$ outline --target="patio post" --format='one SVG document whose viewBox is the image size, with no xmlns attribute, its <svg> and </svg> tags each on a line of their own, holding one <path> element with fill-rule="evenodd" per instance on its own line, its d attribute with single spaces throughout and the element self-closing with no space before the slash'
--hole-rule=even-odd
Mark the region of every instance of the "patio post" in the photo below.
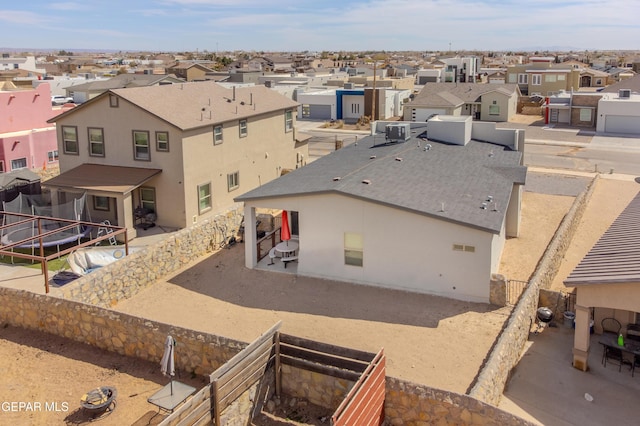
<svg viewBox="0 0 640 426">
<path fill-rule="evenodd" d="M 590 308 L 576 304 L 575 327 L 573 357 L 573 364 L 574 368 L 584 371 L 588 371 L 588 363 L 587 365 L 590 341 Z"/>
</svg>

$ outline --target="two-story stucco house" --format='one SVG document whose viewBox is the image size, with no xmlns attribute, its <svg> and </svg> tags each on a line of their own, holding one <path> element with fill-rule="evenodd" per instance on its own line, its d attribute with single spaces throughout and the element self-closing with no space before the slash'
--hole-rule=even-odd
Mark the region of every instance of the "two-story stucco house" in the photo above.
<svg viewBox="0 0 640 426">
<path fill-rule="evenodd" d="M 528 96 L 535 95 L 548 96 L 561 91 L 577 91 L 580 86 L 580 81 L 581 69 L 576 66 L 569 64 L 570 65 L 552 63 L 554 58 L 537 58 L 531 57 L 530 63 L 522 65 L 514 65 L 507 67 L 506 76 L 506 82 L 512 84 L 518 84 L 522 94 Z"/>
<path fill-rule="evenodd" d="M 234 207 L 233 196 L 259 186 L 279 176 L 284 169 L 294 169 L 303 165 L 308 153 L 306 143 L 295 141 L 295 115 L 296 103 L 264 87 L 226 88 L 212 82 L 201 82 L 110 90 L 80 106 L 51 119 L 57 126 L 61 174 L 47 182 L 48 187 L 61 193 L 85 191 L 90 195 L 90 212 L 93 219 L 106 220 L 127 228 L 130 236 L 136 237 L 135 224 L 141 213 L 153 213 L 156 225 L 174 228 L 183 228 Z"/>
</svg>

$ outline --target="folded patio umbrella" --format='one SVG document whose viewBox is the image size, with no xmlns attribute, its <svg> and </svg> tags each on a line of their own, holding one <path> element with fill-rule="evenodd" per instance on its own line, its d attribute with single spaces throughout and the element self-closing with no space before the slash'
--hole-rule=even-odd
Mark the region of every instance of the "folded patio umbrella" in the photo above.
<svg viewBox="0 0 640 426">
<path fill-rule="evenodd" d="M 176 343 L 175 339 L 170 335 L 168 335 L 165 341 L 165 347 L 162 359 L 160 364 L 162 374 L 166 375 L 171 377 L 171 394 L 173 394 L 173 377 L 175 374 L 175 369 L 174 350 Z"/>
</svg>

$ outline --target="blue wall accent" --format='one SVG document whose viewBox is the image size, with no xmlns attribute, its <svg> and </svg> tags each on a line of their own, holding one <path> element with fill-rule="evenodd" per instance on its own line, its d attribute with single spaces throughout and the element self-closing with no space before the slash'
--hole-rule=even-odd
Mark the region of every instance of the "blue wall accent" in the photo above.
<svg viewBox="0 0 640 426">
<path fill-rule="evenodd" d="M 337 119 L 343 119 L 343 113 L 342 102 L 344 94 L 351 95 L 359 95 L 364 96 L 364 90 L 336 90 L 336 105 L 337 109 L 336 114 Z"/>
</svg>

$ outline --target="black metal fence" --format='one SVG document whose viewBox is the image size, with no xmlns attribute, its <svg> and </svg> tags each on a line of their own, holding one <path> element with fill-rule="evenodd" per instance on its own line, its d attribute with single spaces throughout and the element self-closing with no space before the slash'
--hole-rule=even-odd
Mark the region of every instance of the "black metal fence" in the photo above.
<svg viewBox="0 0 640 426">
<path fill-rule="evenodd" d="M 528 281 L 512 280 L 507 280 L 506 287 L 506 303 L 510 306 L 514 306 L 518 301 L 522 294 L 529 284 Z"/>
</svg>

